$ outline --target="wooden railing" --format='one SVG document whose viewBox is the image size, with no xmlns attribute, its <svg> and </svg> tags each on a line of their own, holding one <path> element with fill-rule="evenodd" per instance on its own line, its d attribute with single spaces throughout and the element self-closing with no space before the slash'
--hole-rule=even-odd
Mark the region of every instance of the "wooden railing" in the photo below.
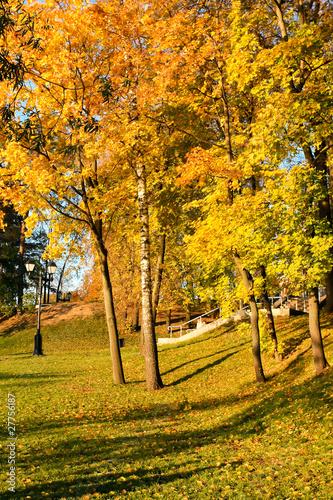
<svg viewBox="0 0 333 500">
<path fill-rule="evenodd" d="M 179 329 L 180 331 L 180 337 L 182 336 L 183 332 L 183 327 L 197 320 L 199 320 L 199 325 L 201 322 L 201 318 L 210 314 L 218 310 L 219 310 L 220 313 L 220 308 L 216 308 L 212 310 L 194 318 L 184 323 L 177 325 L 169 326 L 168 329 L 170 332 L 170 338 L 172 338 L 173 330 L 174 329 Z"/>
</svg>

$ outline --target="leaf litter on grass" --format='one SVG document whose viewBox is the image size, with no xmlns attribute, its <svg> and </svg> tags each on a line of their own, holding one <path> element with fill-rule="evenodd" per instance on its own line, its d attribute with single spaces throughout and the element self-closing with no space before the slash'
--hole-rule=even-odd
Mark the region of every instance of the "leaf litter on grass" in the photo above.
<svg viewBox="0 0 333 500">
<path fill-rule="evenodd" d="M 142 499 L 160 498 L 217 499 L 275 499 L 300 498 L 315 500 L 332 499 L 332 371 L 318 377 L 313 377 L 313 367 L 304 320 L 298 318 L 280 322 L 278 332 L 286 344 L 293 341 L 293 329 L 299 332 L 298 356 L 293 359 L 294 350 L 279 366 L 267 354 L 263 358 L 269 381 L 258 388 L 254 383 L 250 341 L 245 338 L 237 338 L 234 330 L 218 330 L 176 348 L 160 348 L 160 363 L 165 389 L 156 393 L 147 393 L 144 382 L 144 361 L 138 357 L 138 336 L 131 335 L 131 341 L 122 350 L 128 383 L 125 387 L 114 386 L 108 348 L 96 350 L 94 321 L 90 318 L 85 326 L 85 349 L 64 331 L 57 330 L 57 342 L 49 353 L 45 342 L 46 357 L 36 359 L 22 351 L 22 343 L 14 336 L 0 339 L 1 344 L 6 346 L 6 360 L 0 365 L 3 390 L 15 391 L 18 403 L 19 437 L 17 487 L 17 498 L 117 498 Z M 326 325 L 327 358 L 333 360 L 332 333 Z M 15 498 L 3 487 L 2 498 Z M 56 349 L 63 339 L 66 348 L 63 352 Z M 22 331 L 18 334 L 22 339 L 27 332 Z"/>
</svg>

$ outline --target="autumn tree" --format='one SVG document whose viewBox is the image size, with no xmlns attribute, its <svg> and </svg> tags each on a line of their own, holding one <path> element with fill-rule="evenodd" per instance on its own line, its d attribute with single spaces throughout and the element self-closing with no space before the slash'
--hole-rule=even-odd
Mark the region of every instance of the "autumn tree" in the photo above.
<svg viewBox="0 0 333 500">
<path fill-rule="evenodd" d="M 329 192 L 333 184 L 333 177 L 330 165 L 332 142 L 332 129 L 330 115 L 327 111 L 327 106 L 331 100 L 330 93 L 330 80 L 329 76 L 332 70 L 331 36 L 333 24 L 333 6 L 326 2 L 304 2 L 297 0 L 289 8 L 274 0 L 273 5 L 283 43 L 279 44 L 279 51 L 288 51 L 291 60 L 285 63 L 284 72 L 290 71 L 289 81 L 283 78 L 283 90 L 290 95 L 289 99 L 284 100 L 284 108 L 288 108 L 285 123 L 288 128 L 288 135 L 292 134 L 292 139 L 296 146 L 300 147 L 308 164 L 318 172 L 324 173 L 322 182 L 327 194 L 319 201 L 320 211 L 320 217 L 327 220 L 332 227 L 332 203 Z M 328 312 L 333 312 L 333 269 L 327 271 L 326 280 L 326 307 Z M 289 19 L 292 15 L 297 21 L 292 27 Z M 277 107 L 281 113 L 281 102 L 276 101 Z M 319 311 L 314 312 L 316 318 Z M 277 76 L 274 70 L 274 79 Z"/>
<path fill-rule="evenodd" d="M 150 266 L 150 246 L 148 200 L 146 188 L 147 174 L 157 162 L 160 145 L 142 112 L 143 107 L 150 106 L 147 92 L 150 67 L 142 41 L 146 30 L 145 23 L 141 22 L 146 10 L 141 4 L 125 3 L 115 9 L 113 4 L 104 2 L 88 5 L 82 2 L 80 9 L 73 5 L 61 5 L 52 1 L 44 5 L 27 2 L 27 10 L 38 10 L 38 34 L 43 44 L 43 57 L 38 59 L 32 51 L 26 50 L 25 57 L 30 69 L 25 82 L 15 100 L 16 109 L 24 116 L 23 120 L 18 116 L 9 121 L 5 130 L 7 141 L 3 154 L 8 170 L 7 174 L 17 179 L 19 170 L 24 187 L 11 189 L 12 200 L 16 196 L 23 203 L 23 192 L 26 187 L 25 170 L 29 169 L 30 192 L 37 196 L 43 210 L 50 208 L 65 220 L 68 216 L 76 226 L 85 225 L 89 228 L 101 269 L 115 378 L 119 384 L 123 381 L 112 292 L 109 276 L 106 242 L 111 222 L 123 215 L 122 209 L 132 202 L 136 189 L 141 225 L 141 238 L 142 300 L 145 311 L 146 365 L 148 389 L 155 389 L 162 386 L 158 369 L 156 342 L 152 317 Z M 85 27 L 78 32 L 77 25 Z"/>
<path fill-rule="evenodd" d="M 7 178 L 21 179 L 21 184 L 8 187 L 8 193 L 21 209 L 27 206 L 56 212 L 63 221 L 62 228 L 66 227 L 68 217 L 79 231 L 80 226 L 87 226 L 90 231 L 97 255 L 102 276 L 105 306 L 109 333 L 114 379 L 115 383 L 124 383 L 117 329 L 105 242 L 108 231 L 104 216 L 113 214 L 124 200 L 113 188 L 115 181 L 109 178 L 109 167 L 105 153 L 105 133 L 96 134 L 98 129 L 95 114 L 101 113 L 101 108 L 95 106 L 103 104 L 103 94 L 93 84 L 97 74 L 91 72 L 91 64 L 98 42 L 88 27 L 78 35 L 75 22 L 81 24 L 82 14 L 69 7 L 61 9 L 52 4 L 39 11 L 38 35 L 43 43 L 44 56 L 42 60 L 32 51 L 26 51 L 25 57 L 30 63 L 30 69 L 25 83 L 16 97 L 15 106 L 25 118 L 9 121 L 4 131 L 8 140 L 2 154 L 7 167 Z M 112 206 L 107 199 L 111 193 L 116 197 Z M 53 27 L 49 32 L 46 19 L 52 19 Z M 58 54 L 59 66 L 55 68 L 54 53 Z M 64 31 L 62 37 L 57 37 L 61 27 Z M 69 44 L 67 37 L 73 37 Z M 26 190 L 31 195 L 26 197 Z M 29 7 L 33 10 L 33 2 Z"/>
<path fill-rule="evenodd" d="M 8 82 L 16 92 L 23 84 L 27 68 L 24 61 L 23 54 L 27 49 L 37 51 L 39 48 L 39 41 L 34 32 L 34 13 L 29 14 L 25 9 L 23 4 L 20 0 L 16 1 L 6 0 L 0 0 L 0 82 Z M 10 120 L 13 116 L 15 105 L 15 95 L 13 98 L 0 107 L 0 115 L 2 120 L 6 121 Z"/>
<path fill-rule="evenodd" d="M 137 321 L 136 317 L 139 310 L 140 294 L 140 249 L 138 239 L 137 220 L 131 221 L 129 216 L 125 219 L 120 220 L 118 224 L 114 224 L 107 238 L 106 242 L 111 281 L 113 285 L 116 312 L 122 329 L 132 329 L 136 330 L 135 326 Z M 101 300 L 102 296 L 102 286 L 96 260 L 94 256 L 90 256 L 90 266 L 85 273 L 83 282 L 79 289 L 79 293 L 83 300 L 88 301 Z M 136 208 L 133 201 L 133 209 Z"/>
<path fill-rule="evenodd" d="M 254 82 L 252 93 L 259 98 L 261 111 L 257 126 L 261 128 L 260 134 L 265 140 L 265 147 L 290 159 L 296 158 L 301 154 L 309 166 L 325 174 L 322 179 L 327 195 L 319 201 L 320 209 L 320 216 L 332 225 L 331 191 L 332 183 L 331 160 L 332 126 L 330 114 L 331 98 L 330 86 L 332 70 L 332 56 L 331 37 L 333 22 L 333 11 L 331 3 L 322 1 L 306 2 L 297 0 L 286 2 L 273 0 L 260 2 L 253 6 L 243 2 L 235 2 L 235 26 L 237 30 L 236 45 L 245 55 L 235 67 L 234 77 L 241 83 L 243 89 L 250 81 Z M 333 309 L 333 271 L 328 271 L 326 279 L 326 307 L 330 313 Z M 266 78 L 256 82 L 252 75 L 265 74 Z"/>
<path fill-rule="evenodd" d="M 319 317 L 318 288 L 332 264 L 331 250 L 333 239 L 332 229 L 328 220 L 321 217 L 320 210 L 320 201 L 325 199 L 326 193 L 322 181 L 323 174 L 306 165 L 296 165 L 284 176 L 280 179 L 279 188 L 275 185 L 271 192 L 273 217 L 278 225 L 279 231 L 274 241 L 275 268 L 288 285 L 298 293 L 308 289 L 309 303 L 309 325 L 315 369 L 317 374 L 321 373 L 325 368 L 329 366 L 325 356 Z"/>
<path fill-rule="evenodd" d="M 252 94 L 257 97 L 260 109 L 254 131 L 268 154 L 277 156 L 281 160 L 286 159 L 296 163 L 301 152 L 308 166 L 319 173 L 323 189 L 322 196 L 317 199 L 319 215 L 323 222 L 332 225 L 329 188 L 332 183 L 329 163 L 331 134 L 331 120 L 329 115 L 330 89 L 330 66 L 332 62 L 331 40 L 332 22 L 332 6 L 326 2 L 296 2 L 260 2 L 253 8 L 243 2 L 234 2 L 235 46 L 244 53 L 244 57 L 234 65 L 234 78 L 242 90 L 252 84 Z M 310 335 L 315 339 L 320 339 L 319 312 L 315 293 L 311 293 L 309 319 Z M 332 275 L 330 270 L 326 268 L 327 309 L 331 310 L 332 294 Z M 310 230 L 307 234 L 309 247 L 313 236 Z M 322 365 L 326 364 L 324 352 L 321 350 Z M 322 345 L 322 341 L 314 340 L 313 345 Z M 257 75 L 266 75 L 258 80 Z M 316 359 L 319 353 L 314 354 Z"/>
<path fill-rule="evenodd" d="M 240 186 L 246 186 L 261 170 L 260 163 L 263 157 L 246 154 L 244 145 L 251 141 L 251 123 L 255 120 L 256 100 L 248 94 L 238 95 L 237 86 L 230 83 L 228 61 L 228 57 L 231 51 L 230 36 L 231 31 L 229 18 L 230 6 L 222 5 L 219 13 L 196 9 L 198 7 L 180 9 L 173 17 L 173 23 L 169 20 L 165 24 L 165 29 L 161 36 L 161 45 L 167 44 L 174 49 L 164 55 L 164 76 L 167 86 L 164 90 L 167 94 L 169 113 L 164 113 L 163 118 L 176 129 L 196 139 L 198 147 L 191 152 L 191 161 L 184 166 L 182 178 L 184 183 L 196 179 L 205 183 L 206 179 L 210 179 L 206 192 L 216 193 L 224 207 L 230 206 L 231 211 Z M 235 243 L 230 249 L 230 254 L 248 291 L 252 314 L 253 352 L 257 381 L 264 381 L 263 370 L 261 366 L 257 308 L 253 291 L 253 283 L 249 270 L 245 269 L 241 256 L 242 242 L 238 238 L 239 246 Z M 219 182 L 214 181 L 214 176 Z"/>
<path fill-rule="evenodd" d="M 259 2 L 255 5 L 245 2 L 230 2 L 208 3 L 204 6 L 171 4 L 168 21 L 160 31 L 161 43 L 174 48 L 163 55 L 165 64 L 162 82 L 167 81 L 168 104 L 181 111 L 179 119 L 166 118 L 167 123 L 196 138 L 201 147 L 191 153 L 192 159 L 183 172 L 183 179 L 190 178 L 221 177 L 225 180 L 219 182 L 220 194 L 215 194 L 218 204 L 225 203 L 230 207 L 236 207 L 235 218 L 242 211 L 248 210 L 248 228 L 256 224 L 259 238 L 254 238 L 252 245 L 244 246 L 242 241 L 230 248 L 233 259 L 250 295 L 254 289 L 253 272 L 243 266 L 247 262 L 261 271 L 261 291 L 266 296 L 267 274 L 264 263 L 269 266 L 269 238 L 256 222 L 255 205 L 260 209 L 261 197 L 257 192 L 264 191 L 264 184 L 286 159 L 294 160 L 301 149 L 310 166 L 318 170 L 325 170 L 323 132 L 324 124 L 330 120 L 324 115 L 329 96 L 326 74 L 330 61 L 329 37 L 331 21 L 330 7 L 314 1 L 306 5 L 301 2 Z M 185 128 L 181 122 L 185 109 L 198 117 L 197 123 L 205 123 L 205 136 L 188 120 Z M 322 218 L 329 218 L 327 195 L 318 201 Z M 254 309 L 252 316 L 254 331 L 257 313 Z M 328 182 L 324 175 L 322 181 L 327 193 Z M 214 198 L 213 183 L 209 188 Z M 262 227 L 267 220 L 262 217 Z M 286 26 L 291 30 L 289 37 Z M 304 96 L 309 98 L 305 105 Z M 325 133 L 330 134 L 328 126 Z"/>
</svg>

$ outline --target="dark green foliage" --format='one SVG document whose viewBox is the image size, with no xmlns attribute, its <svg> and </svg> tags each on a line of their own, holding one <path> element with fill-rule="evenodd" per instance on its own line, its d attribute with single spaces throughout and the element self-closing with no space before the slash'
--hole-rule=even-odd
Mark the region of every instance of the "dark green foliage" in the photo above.
<svg viewBox="0 0 333 500">
<path fill-rule="evenodd" d="M 18 290 L 19 278 L 18 267 L 19 251 L 20 237 L 22 218 L 10 206 L 2 207 L 2 211 L 5 213 L 4 222 L 6 226 L 5 231 L 0 231 L 0 314 L 10 315 L 16 307 L 16 302 Z"/>
<path fill-rule="evenodd" d="M 8 205 L 4 206 L 0 205 L 1 211 L 4 212 L 4 221 L 5 229 L 0 231 L 0 316 L 3 315 L 9 316 L 17 311 L 18 297 L 31 287 L 34 288 L 34 283 L 37 283 L 39 270 L 38 264 L 47 244 L 47 239 L 46 234 L 43 228 L 39 228 L 34 232 L 33 236 L 25 240 L 23 252 L 23 265 L 20 266 L 20 239 L 23 220 L 23 217 L 16 213 L 12 206 Z M 29 259 L 34 260 L 37 264 L 31 279 L 28 278 L 24 264 Z"/>
</svg>

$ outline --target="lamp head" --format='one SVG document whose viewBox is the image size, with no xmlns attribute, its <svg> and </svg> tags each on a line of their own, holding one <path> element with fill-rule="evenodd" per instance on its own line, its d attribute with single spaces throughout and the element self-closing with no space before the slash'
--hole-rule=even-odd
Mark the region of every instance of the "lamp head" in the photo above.
<svg viewBox="0 0 333 500">
<path fill-rule="evenodd" d="M 25 264 L 27 270 L 29 274 L 34 270 L 35 264 L 30 258 Z"/>
<path fill-rule="evenodd" d="M 55 272 L 57 268 L 56 264 L 52 261 L 48 264 L 47 268 L 47 272 L 51 275 L 53 275 Z"/>
</svg>

